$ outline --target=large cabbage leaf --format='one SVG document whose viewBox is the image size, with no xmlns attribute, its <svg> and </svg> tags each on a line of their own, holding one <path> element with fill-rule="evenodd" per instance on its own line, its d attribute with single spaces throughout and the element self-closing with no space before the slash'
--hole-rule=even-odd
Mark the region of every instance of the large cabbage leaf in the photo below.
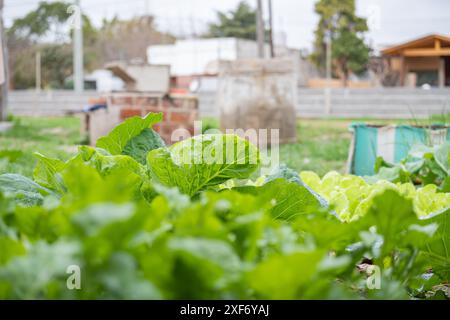
<svg viewBox="0 0 450 320">
<path fill-rule="evenodd" d="M 126 119 L 125 121 L 117 126 L 106 136 L 102 137 L 97 141 L 96 146 L 107 151 L 112 155 L 116 155 L 125 154 L 130 156 L 142 163 L 145 163 L 145 156 L 150 150 L 164 146 L 163 142 L 159 135 L 149 128 L 162 120 L 162 113 L 149 113 L 146 117 L 142 118 L 137 116 Z"/>
<path fill-rule="evenodd" d="M 202 189 L 220 184 L 230 179 L 243 179 L 247 178 L 258 168 L 260 161 L 258 149 L 251 143 L 234 135 L 210 134 L 193 137 L 177 143 L 167 148 L 161 148 L 153 150 L 147 155 L 147 160 L 151 175 L 155 180 L 164 185 L 172 187 L 174 186 L 179 188 L 181 192 L 192 196 Z"/>
</svg>

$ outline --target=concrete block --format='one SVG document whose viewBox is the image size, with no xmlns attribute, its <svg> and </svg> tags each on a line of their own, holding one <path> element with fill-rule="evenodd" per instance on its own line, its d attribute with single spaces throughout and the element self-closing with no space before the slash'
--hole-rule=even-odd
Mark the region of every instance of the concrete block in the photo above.
<svg viewBox="0 0 450 320">
<path fill-rule="evenodd" d="M 273 59 L 269 60 L 259 59 L 251 59 L 249 60 L 237 60 L 226 65 L 221 69 L 219 79 L 219 87 L 217 99 L 221 117 L 220 116 L 222 130 L 231 129 L 269 129 L 279 129 L 279 142 L 284 143 L 296 141 L 297 134 L 296 129 L 296 115 L 295 110 L 297 89 L 296 84 L 295 62 L 290 59 Z M 270 141 L 270 136 L 268 143 L 277 143 Z"/>
</svg>

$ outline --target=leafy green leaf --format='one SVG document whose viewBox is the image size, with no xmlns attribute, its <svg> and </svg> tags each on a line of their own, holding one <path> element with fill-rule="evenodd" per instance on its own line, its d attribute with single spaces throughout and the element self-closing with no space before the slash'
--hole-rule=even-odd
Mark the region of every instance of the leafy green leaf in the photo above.
<svg viewBox="0 0 450 320">
<path fill-rule="evenodd" d="M 0 288 L 5 287 L 10 288 L 7 293 L 7 297 L 19 299 L 45 298 L 49 283 L 57 279 L 61 279 L 60 284 L 66 286 L 66 271 L 68 266 L 73 265 L 80 265 L 77 255 L 80 249 L 77 243 L 60 241 L 52 244 L 48 244 L 41 241 L 33 245 L 30 249 L 27 255 L 16 257 L 7 264 L 0 267 Z M 0 289 L 0 295 L 2 294 Z"/>
<path fill-rule="evenodd" d="M 298 173 L 284 165 L 283 165 L 276 168 L 270 175 L 265 178 L 265 183 L 272 181 L 279 178 L 283 178 L 290 182 L 293 182 L 297 184 L 306 188 L 320 203 L 324 207 L 328 207 L 328 202 L 311 188 L 311 187 L 304 183 L 304 182 Z"/>
<path fill-rule="evenodd" d="M 241 192 L 249 193 L 254 195 L 261 199 L 262 203 L 269 203 L 272 205 L 271 214 L 275 219 L 291 220 L 300 215 L 312 212 L 319 209 L 321 205 L 320 203 L 313 193 L 306 187 L 295 182 L 290 182 L 282 178 L 278 178 L 267 183 L 259 187 L 245 187 L 235 188 Z"/>
<path fill-rule="evenodd" d="M 102 149 L 85 146 L 81 146 L 79 150 L 83 160 L 88 164 L 94 167 L 102 176 L 106 176 L 110 174 L 115 171 L 126 171 L 132 174 L 142 177 L 146 176 L 145 170 L 136 160 L 129 156 L 125 155 L 111 155 L 106 151 Z"/>
<path fill-rule="evenodd" d="M 436 161 L 439 165 L 449 176 L 450 172 L 450 142 L 448 141 L 443 144 L 437 147 L 434 153 L 434 157 Z"/>
<path fill-rule="evenodd" d="M 129 169 L 117 169 L 111 174 L 104 176 L 93 167 L 84 163 L 80 163 L 76 162 L 67 167 L 62 176 L 68 191 L 64 196 L 62 200 L 65 205 L 71 212 L 75 212 L 88 206 L 95 203 L 102 203 L 106 202 L 121 203 L 128 202 L 140 198 L 140 187 L 142 183 L 142 178 L 135 174 L 130 174 Z"/>
<path fill-rule="evenodd" d="M 433 224 L 438 224 L 438 229 L 431 239 L 425 245 L 424 252 L 433 269 L 433 271 L 440 274 L 443 279 L 449 279 L 450 275 L 450 217 L 449 219 L 450 210 L 446 210 L 446 211 L 435 214 L 431 216 L 422 218 L 422 222 L 428 225 Z"/>
<path fill-rule="evenodd" d="M 74 224 L 82 229 L 86 235 L 92 235 L 101 228 L 107 225 L 115 222 L 127 220 L 135 212 L 133 204 L 125 204 L 117 205 L 110 203 L 112 204 L 96 204 L 89 207 L 85 209 L 81 212 L 76 214 L 71 218 Z"/>
<path fill-rule="evenodd" d="M 0 190 L 5 196 L 10 198 L 14 198 L 17 203 L 23 206 L 33 206 L 43 204 L 44 196 L 48 195 L 52 192 L 29 179 L 23 176 L 15 174 L 4 174 L 0 176 Z"/>
<path fill-rule="evenodd" d="M 240 179 L 248 178 L 258 167 L 260 162 L 258 149 L 247 141 L 233 135 L 210 134 L 198 136 L 177 143 L 168 148 L 162 148 L 151 151 L 147 156 L 147 160 L 152 177 L 158 182 L 171 187 L 175 186 L 179 188 L 181 192 L 192 196 L 199 191 L 208 187 L 217 185 L 233 178 Z"/>
<path fill-rule="evenodd" d="M 297 299 L 301 297 L 302 293 L 302 287 L 312 281 L 315 274 L 317 266 L 323 256 L 322 252 L 318 251 L 316 252 L 296 253 L 284 256 L 274 256 L 258 265 L 255 269 L 248 274 L 247 278 L 250 287 L 256 291 L 258 298 L 269 299 Z"/>
<path fill-rule="evenodd" d="M 122 123 L 117 126 L 106 136 L 97 140 L 97 147 L 104 149 L 112 155 L 121 155 L 126 147 L 129 154 L 131 147 L 137 144 L 140 139 L 134 142 L 129 141 L 140 135 L 146 129 L 162 120 L 162 113 L 149 113 L 145 118 L 137 117 L 132 117 L 127 119 Z M 153 140 L 149 141 L 149 145 L 151 144 L 155 145 L 156 143 L 153 136 Z M 143 157 L 138 152 L 138 158 Z M 128 142 L 130 145 L 127 146 Z"/>
<path fill-rule="evenodd" d="M 9 261 L 15 256 L 24 255 L 26 251 L 24 245 L 19 241 L 8 237 L 0 236 L 0 266 L 5 264 Z"/>
<path fill-rule="evenodd" d="M 95 279 L 99 282 L 106 292 L 105 299 L 133 299 L 137 300 L 144 299 L 161 299 L 161 294 L 158 289 L 139 274 L 137 264 L 133 257 L 128 254 L 122 252 L 118 252 L 113 255 L 110 260 L 107 267 L 98 274 L 95 275 Z"/>
<path fill-rule="evenodd" d="M 372 204 L 364 218 L 365 221 L 376 226 L 376 232 L 383 236 L 383 254 L 387 254 L 389 252 L 395 247 L 396 243 L 400 242 L 402 238 L 408 230 L 409 225 L 413 224 L 417 219 L 413 209 L 412 201 L 403 197 L 396 191 L 387 189 L 373 198 Z"/>
<path fill-rule="evenodd" d="M 38 162 L 34 170 L 33 174 L 33 178 L 35 182 L 61 193 L 65 193 L 65 187 L 60 173 L 65 169 L 66 163 L 58 159 L 49 158 L 39 153 L 33 154 L 38 158 Z"/>
<path fill-rule="evenodd" d="M 124 155 L 128 155 L 133 158 L 140 163 L 144 165 L 146 164 L 146 157 L 149 151 L 156 149 L 161 148 L 165 146 L 164 142 L 157 132 L 151 129 L 144 129 L 140 134 L 134 137 L 128 141 L 124 148 L 122 152 Z"/>
<path fill-rule="evenodd" d="M 234 252 L 231 246 L 226 243 L 225 242 L 211 239 L 191 238 L 174 238 L 169 242 L 169 246 L 172 250 L 185 252 L 202 259 L 207 260 L 221 267 L 225 272 L 234 273 L 238 271 L 240 267 L 240 261 L 238 256 Z"/>
</svg>

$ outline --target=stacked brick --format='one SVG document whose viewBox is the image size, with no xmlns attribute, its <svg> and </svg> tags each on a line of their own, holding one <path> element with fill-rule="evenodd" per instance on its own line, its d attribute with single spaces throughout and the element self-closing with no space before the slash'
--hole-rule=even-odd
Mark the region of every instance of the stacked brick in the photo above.
<svg viewBox="0 0 450 320">
<path fill-rule="evenodd" d="M 177 129 L 185 129 L 190 135 L 194 135 L 194 121 L 198 119 L 198 100 L 195 96 L 185 95 L 181 95 L 161 96 L 140 94 L 132 95 L 120 94 L 112 95 L 108 99 L 108 108 L 120 108 L 120 122 L 132 116 L 144 116 L 150 112 L 159 113 L 160 111 L 163 115 L 163 121 L 153 127 L 153 129 L 158 132 L 167 144 L 171 144 L 175 142 L 172 138 L 172 133 Z"/>
</svg>

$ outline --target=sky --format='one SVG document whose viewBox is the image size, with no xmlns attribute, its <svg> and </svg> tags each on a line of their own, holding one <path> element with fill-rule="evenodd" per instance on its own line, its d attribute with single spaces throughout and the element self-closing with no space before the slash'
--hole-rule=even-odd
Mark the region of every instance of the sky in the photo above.
<svg viewBox="0 0 450 320">
<path fill-rule="evenodd" d="M 357 14 L 368 19 L 370 30 L 366 36 L 367 40 L 375 49 L 409 40 L 424 35 L 432 33 L 438 33 L 450 36 L 450 0 L 356 0 Z M 155 15 L 158 27 L 164 31 L 169 31 L 177 35 L 188 36 L 200 33 L 205 30 L 207 23 L 215 20 L 216 12 L 233 9 L 240 0 L 80 0 L 83 12 L 89 16 L 95 25 L 100 25 L 102 19 L 117 16 L 124 19 L 129 18 L 147 13 Z M 284 38 L 281 34 L 286 34 L 287 45 L 294 48 L 311 49 L 318 17 L 314 12 L 314 4 L 317 0 L 273 0 L 274 33 L 279 42 Z M 4 16 L 6 25 L 10 25 L 15 18 L 20 17 L 37 7 L 39 0 L 5 0 Z M 250 4 L 256 6 L 256 0 L 246 0 Z"/>
</svg>

